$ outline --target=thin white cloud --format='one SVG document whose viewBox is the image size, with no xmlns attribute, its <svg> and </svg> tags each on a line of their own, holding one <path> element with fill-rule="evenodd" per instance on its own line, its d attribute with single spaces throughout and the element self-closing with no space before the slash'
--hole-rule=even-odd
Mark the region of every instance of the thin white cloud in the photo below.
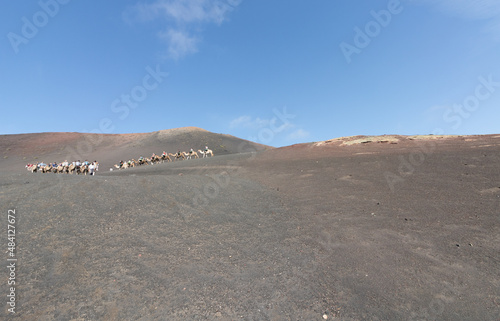
<svg viewBox="0 0 500 321">
<path fill-rule="evenodd" d="M 497 21 L 492 21 L 485 26 L 483 31 L 493 36 L 493 40 L 500 42 L 500 19 L 497 19 Z"/>
<path fill-rule="evenodd" d="M 500 40 L 500 0 L 406 0 L 410 3 L 417 4 L 422 4 L 430 6 L 448 15 L 468 20 L 480 21 L 484 22 L 483 32 L 493 35 L 495 39 Z"/>
<path fill-rule="evenodd" d="M 249 116 L 244 115 L 234 119 L 231 121 L 230 122 L 229 126 L 230 128 L 245 127 L 245 125 L 251 122 L 252 118 Z"/>
<path fill-rule="evenodd" d="M 240 128 L 255 129 L 259 129 L 267 127 L 269 127 L 273 120 L 267 119 L 262 119 L 258 117 L 256 118 L 255 119 L 247 115 L 243 115 L 230 121 L 229 127 L 232 128 Z"/>
<path fill-rule="evenodd" d="M 435 105 L 423 111 L 423 116 L 426 121 L 427 122 L 431 123 L 442 119 L 442 116 L 445 111 L 450 107 L 447 106 L 439 105 Z"/>
<path fill-rule="evenodd" d="M 225 2 L 217 0 L 158 0 L 148 4 L 141 3 L 133 7 L 132 13 L 138 18 L 145 21 L 157 18 L 165 18 L 180 23 L 209 22 L 214 22 L 218 24 L 222 23 L 226 18 L 227 13 L 233 10 L 232 6 Z"/>
<path fill-rule="evenodd" d="M 241 3 L 241 0 L 156 0 L 149 3 L 139 3 L 128 8 L 124 13 L 124 20 L 130 23 L 137 21 L 146 22 L 158 19 L 164 20 L 168 25 L 165 31 L 160 32 L 160 38 L 167 41 L 169 57 L 176 59 L 181 58 L 182 56 L 196 52 L 199 41 L 200 27 L 206 24 L 215 24 L 219 25 L 228 19 L 228 15 Z"/>
<path fill-rule="evenodd" d="M 294 131 L 287 136 L 287 139 L 291 141 L 300 141 L 310 137 L 310 133 L 302 129 L 298 129 Z"/>
<path fill-rule="evenodd" d="M 191 54 L 197 52 L 197 46 L 198 40 L 187 33 L 179 30 L 170 29 L 165 32 L 160 33 L 160 37 L 164 39 L 168 42 L 168 56 L 174 59 L 178 59 L 188 54 Z"/>
<path fill-rule="evenodd" d="M 479 20 L 487 19 L 500 15 L 500 2 L 497 0 L 424 0 L 428 3 L 436 6 L 443 11 L 449 14 L 459 17 L 468 19 Z"/>
<path fill-rule="evenodd" d="M 253 121 L 253 122 L 252 126 L 256 128 L 260 128 L 269 127 L 269 125 L 274 121 L 271 119 L 262 119 L 258 117 Z"/>
</svg>

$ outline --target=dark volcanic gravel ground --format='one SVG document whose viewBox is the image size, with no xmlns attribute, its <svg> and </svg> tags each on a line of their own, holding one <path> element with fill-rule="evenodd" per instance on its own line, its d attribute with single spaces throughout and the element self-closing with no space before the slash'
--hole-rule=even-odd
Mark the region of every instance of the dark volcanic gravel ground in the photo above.
<svg viewBox="0 0 500 321">
<path fill-rule="evenodd" d="M 250 154 L 228 155 L 110 172 L 102 170 L 94 177 L 18 172 L 0 174 L 0 198 L 3 213 L 0 228 L 5 231 L 7 210 L 15 207 L 17 219 L 17 319 L 22 320 L 323 320 L 323 314 L 331 320 L 500 320 L 500 140 L 484 137 L 484 141 L 461 142 L 443 141 L 412 168 L 401 167 L 402 159 L 409 159 L 416 147 L 410 143 L 393 145 L 367 144 L 348 147 L 316 147 L 304 145 L 262 152 L 254 158 Z M 4 269 L 0 292 L 7 294 L 7 274 Z M 395 180 L 391 189 L 387 177 Z"/>
</svg>

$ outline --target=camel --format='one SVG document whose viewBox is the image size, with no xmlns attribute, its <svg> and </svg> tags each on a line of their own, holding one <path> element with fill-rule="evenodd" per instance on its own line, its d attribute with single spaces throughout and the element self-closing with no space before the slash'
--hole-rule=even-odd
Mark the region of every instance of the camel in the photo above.
<svg viewBox="0 0 500 321">
<path fill-rule="evenodd" d="M 183 152 L 186 158 L 187 159 L 191 159 L 191 157 L 198 158 L 199 158 L 199 157 L 196 151 L 192 150 L 194 151 L 186 152 L 188 153 L 184 152 Z"/>
<path fill-rule="evenodd" d="M 88 165 L 75 166 L 75 164 L 71 164 L 67 165 L 67 161 L 66 163 L 62 163 L 54 167 L 52 165 L 44 164 L 40 167 L 39 164 L 28 164 L 24 167 L 33 173 L 39 171 L 43 173 L 47 173 L 51 172 L 56 173 L 61 173 L 72 174 L 76 171 L 76 174 L 82 174 L 86 175 L 90 173 Z M 118 168 L 117 165 L 114 166 Z M 123 167 L 126 168 L 127 166 Z M 128 165 L 131 166 L 133 165 Z"/>
<path fill-rule="evenodd" d="M 179 158 L 185 159 L 185 157 L 184 152 L 179 152 L 175 154 L 173 154 L 169 153 L 169 155 L 175 158 L 176 161 Z"/>
<path fill-rule="evenodd" d="M 124 162 L 120 168 L 120 165 L 115 164 L 114 167 L 118 169 L 125 169 L 129 167 L 128 163 L 126 162 Z"/>
<path fill-rule="evenodd" d="M 199 150 L 199 153 L 203 155 L 203 158 L 208 157 L 209 153 L 210 154 L 212 158 L 214 156 L 212 150 L 210 149 L 208 149 L 204 151 Z"/>
<path fill-rule="evenodd" d="M 159 163 L 161 161 L 161 157 L 157 155 L 153 155 L 151 159 L 151 163 L 154 164 Z"/>
<path fill-rule="evenodd" d="M 166 161 L 169 162 L 173 161 L 172 160 L 169 156 L 168 154 L 163 154 L 161 158 L 162 162 L 162 163 Z"/>
<path fill-rule="evenodd" d="M 72 164 L 70 165 L 69 165 L 67 169 L 67 173 L 72 174 L 73 174 L 74 170 L 75 172 L 76 166 L 77 165 Z"/>
<path fill-rule="evenodd" d="M 89 174 L 89 170 L 88 165 L 81 165 L 80 168 L 80 173 L 86 175 L 87 175 L 88 172 Z"/>
<path fill-rule="evenodd" d="M 54 172 L 57 173 L 66 173 L 66 175 L 69 171 L 69 166 L 67 166 L 60 164 L 61 165 L 57 165 L 59 166 L 55 168 Z"/>
</svg>

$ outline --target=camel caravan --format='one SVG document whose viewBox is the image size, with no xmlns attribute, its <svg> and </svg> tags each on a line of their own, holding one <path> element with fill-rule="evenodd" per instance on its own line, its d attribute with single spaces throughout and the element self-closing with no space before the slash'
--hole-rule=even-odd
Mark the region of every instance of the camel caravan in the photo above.
<svg viewBox="0 0 500 321">
<path fill-rule="evenodd" d="M 58 173 L 73 174 L 73 173 L 85 175 L 90 174 L 88 175 L 94 176 L 98 170 L 99 164 L 97 161 L 91 162 L 87 161 L 87 160 L 82 163 L 80 160 L 70 163 L 66 160 L 61 163 L 55 163 L 57 162 L 47 164 L 43 162 L 35 164 L 27 164 L 25 167 L 27 170 L 33 173 L 37 172 L 46 173 Z"/>
<path fill-rule="evenodd" d="M 160 155 L 153 153 L 150 158 L 146 158 L 142 156 L 137 160 L 133 159 L 129 160 L 125 162 L 123 160 L 113 166 L 118 169 L 123 169 L 135 167 L 143 165 L 152 165 L 167 162 L 171 162 L 179 160 L 186 160 L 200 158 L 199 154 L 201 154 L 203 159 L 209 156 L 212 157 L 214 156 L 213 151 L 206 146 L 204 150 L 198 150 L 198 153 L 192 149 L 188 152 L 180 151 L 180 150 L 176 153 L 166 153 L 165 151 Z M 110 169 L 112 172 L 113 168 Z"/>
</svg>

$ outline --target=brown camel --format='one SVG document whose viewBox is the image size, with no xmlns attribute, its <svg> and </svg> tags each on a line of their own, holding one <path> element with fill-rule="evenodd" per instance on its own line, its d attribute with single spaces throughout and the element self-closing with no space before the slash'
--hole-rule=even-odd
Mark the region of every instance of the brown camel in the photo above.
<svg viewBox="0 0 500 321">
<path fill-rule="evenodd" d="M 67 170 L 69 174 L 73 174 L 74 171 L 75 173 L 76 166 L 73 164 L 72 164 L 68 166 L 68 170 Z"/>
<path fill-rule="evenodd" d="M 88 165 L 81 165 L 80 168 L 80 173 L 86 175 L 90 172 L 89 171 Z"/>
<path fill-rule="evenodd" d="M 176 160 L 180 158 L 182 158 L 184 161 L 185 157 L 184 152 L 179 152 L 175 154 L 173 154 L 169 153 L 170 156 L 174 157 L 175 161 Z"/>
<path fill-rule="evenodd" d="M 151 163 L 154 164 L 159 163 L 161 161 L 161 157 L 157 155 L 153 155 L 151 159 Z"/>
<path fill-rule="evenodd" d="M 191 159 L 191 157 L 192 157 L 196 158 L 194 159 L 199 158 L 199 156 L 197 152 L 193 150 L 194 151 L 192 151 L 185 153 L 184 151 L 184 154 L 186 158 L 187 159 Z"/>
<path fill-rule="evenodd" d="M 165 153 L 166 154 L 163 154 L 161 158 L 162 162 L 162 163 L 166 161 L 169 162 L 173 161 L 172 160 L 169 156 L 169 155 Z"/>
</svg>

